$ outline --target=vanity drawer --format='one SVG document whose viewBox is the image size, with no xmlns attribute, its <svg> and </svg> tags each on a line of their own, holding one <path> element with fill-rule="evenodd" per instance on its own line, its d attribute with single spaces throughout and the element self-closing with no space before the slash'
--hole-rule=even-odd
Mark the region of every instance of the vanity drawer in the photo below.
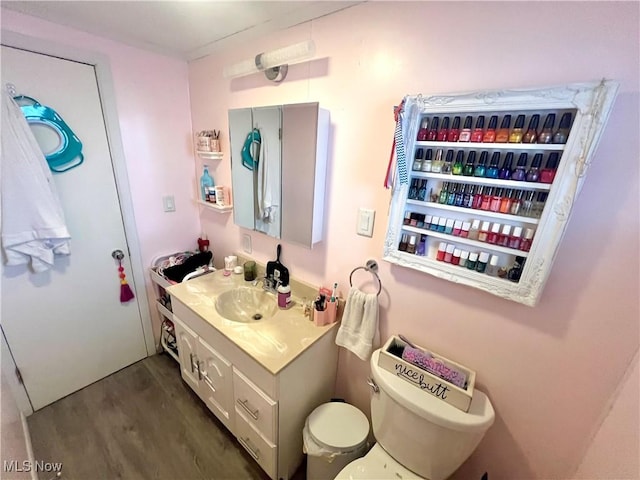
<svg viewBox="0 0 640 480">
<path fill-rule="evenodd" d="M 262 436 L 249 422 L 241 408 L 236 405 L 236 436 L 239 442 L 249 453 L 261 467 L 272 479 L 276 478 L 277 454 L 277 447 Z"/>
<path fill-rule="evenodd" d="M 277 402 L 272 399 L 268 396 L 235 368 L 233 368 L 233 384 L 235 408 L 267 439 L 273 442 L 277 442 L 277 414 L 278 416 Z"/>
</svg>

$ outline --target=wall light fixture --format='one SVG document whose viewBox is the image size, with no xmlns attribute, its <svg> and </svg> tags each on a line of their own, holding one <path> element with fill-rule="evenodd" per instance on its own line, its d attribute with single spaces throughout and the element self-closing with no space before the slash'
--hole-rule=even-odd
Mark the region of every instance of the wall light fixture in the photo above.
<svg viewBox="0 0 640 480">
<path fill-rule="evenodd" d="M 312 57 L 315 53 L 315 43 L 311 40 L 302 42 L 268 52 L 264 52 L 256 55 L 254 59 L 248 59 L 230 66 L 224 67 L 222 75 L 226 78 L 232 78 L 244 76 L 263 71 L 267 79 L 276 82 L 281 82 L 286 76 L 288 69 L 288 65 L 298 63 Z"/>
</svg>

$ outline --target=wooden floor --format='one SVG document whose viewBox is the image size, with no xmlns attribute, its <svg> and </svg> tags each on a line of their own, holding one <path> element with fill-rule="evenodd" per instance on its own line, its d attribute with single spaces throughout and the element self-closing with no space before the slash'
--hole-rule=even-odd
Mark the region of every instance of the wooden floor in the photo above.
<svg viewBox="0 0 640 480">
<path fill-rule="evenodd" d="M 54 403 L 27 417 L 36 460 L 63 463 L 63 480 L 124 479 L 145 479 L 188 480 L 192 479 L 267 480 L 268 476 L 181 379 L 177 363 L 164 353 L 147 358 Z M 305 479 L 304 464 L 296 474 L 295 479 Z M 50 475 L 41 476 L 41 480 L 49 480 Z"/>
</svg>

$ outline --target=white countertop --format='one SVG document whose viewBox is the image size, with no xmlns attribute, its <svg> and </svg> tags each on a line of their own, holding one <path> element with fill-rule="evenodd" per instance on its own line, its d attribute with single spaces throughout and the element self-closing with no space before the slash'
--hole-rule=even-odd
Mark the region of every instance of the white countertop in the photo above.
<svg viewBox="0 0 640 480">
<path fill-rule="evenodd" d="M 226 319 L 217 312 L 215 305 L 217 296 L 226 291 L 243 286 L 252 286 L 252 282 L 245 282 L 242 274 L 223 275 L 223 269 L 170 287 L 167 290 L 170 295 L 185 305 L 272 373 L 276 374 L 317 340 L 337 326 L 338 322 L 318 328 L 309 318 L 304 316 L 301 303 L 296 301 L 294 292 L 294 306 L 286 310 L 278 310 L 273 317 L 249 323 L 237 322 Z M 276 303 L 276 295 L 272 300 Z"/>
</svg>

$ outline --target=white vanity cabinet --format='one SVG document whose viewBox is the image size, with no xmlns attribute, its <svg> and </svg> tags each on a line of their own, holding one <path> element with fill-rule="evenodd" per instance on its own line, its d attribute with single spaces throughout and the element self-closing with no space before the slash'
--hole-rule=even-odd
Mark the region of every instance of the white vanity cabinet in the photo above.
<svg viewBox="0 0 640 480">
<path fill-rule="evenodd" d="M 251 349 L 240 341 L 233 341 L 214 326 L 212 319 L 203 318 L 207 314 L 198 314 L 175 296 L 180 289 L 171 292 L 180 358 L 182 377 L 235 436 L 239 442 L 273 480 L 291 478 L 303 460 L 302 432 L 306 418 L 318 405 L 330 401 L 334 393 L 338 351 L 335 342 L 336 327 L 314 327 L 315 338 L 304 337 L 297 343 L 305 345 L 291 354 L 293 347 L 273 341 L 287 360 L 275 367 L 271 364 L 266 366 L 247 353 L 244 348 Z M 231 331 L 238 333 L 251 327 L 238 323 Z M 300 322 L 310 322 L 304 329 L 309 329 L 314 324 L 301 317 Z M 292 326 L 283 320 L 282 328 L 291 330 Z M 236 340 L 247 339 L 241 334 Z M 259 349 L 260 345 L 253 345 L 253 349 Z M 202 301 L 197 308 L 204 307 Z"/>
<path fill-rule="evenodd" d="M 224 425 L 232 431 L 234 419 L 233 400 L 232 365 L 179 319 L 174 317 L 174 322 L 180 362 L 181 376 L 185 381 L 199 396 Z"/>
</svg>

